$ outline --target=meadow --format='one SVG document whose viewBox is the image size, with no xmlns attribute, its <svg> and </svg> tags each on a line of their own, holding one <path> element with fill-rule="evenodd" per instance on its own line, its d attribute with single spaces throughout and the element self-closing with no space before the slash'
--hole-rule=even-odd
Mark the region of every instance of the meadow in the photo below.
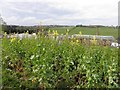
<svg viewBox="0 0 120 90">
<path fill-rule="evenodd" d="M 79 27 L 71 26 L 69 27 L 52 27 L 48 29 L 53 30 L 57 30 L 59 34 L 65 34 L 67 29 L 71 30 L 70 31 L 69 34 L 71 35 L 75 34 L 79 34 L 79 32 L 82 32 L 82 34 L 87 35 L 96 35 L 97 34 L 105 36 L 114 36 L 116 40 L 118 37 L 118 29 L 117 28 L 109 27 L 98 27 L 100 28 L 92 27 Z"/>
<path fill-rule="evenodd" d="M 59 33 L 55 32 L 53 39 L 49 37 L 44 35 L 44 33 L 38 33 L 37 38 L 31 37 L 33 38 L 24 38 L 21 40 L 18 38 L 13 37 L 9 39 L 6 38 L 6 33 L 2 39 L 2 80 L 3 88 L 14 88 L 27 89 L 25 90 L 32 88 L 39 89 L 43 90 L 48 88 L 55 89 L 61 89 L 65 88 L 71 90 L 69 89 L 82 88 L 119 88 L 119 82 L 120 84 L 118 72 L 120 69 L 118 66 L 118 59 L 119 61 L 118 54 L 118 48 L 114 48 L 109 46 L 102 46 L 96 45 L 93 41 L 93 44 L 89 45 L 87 45 L 74 38 L 71 41 L 67 38 L 62 41 L 57 40 L 56 37 L 59 34 L 65 33 L 66 27 L 62 28 L 50 28 L 50 30 L 57 30 L 58 32 Z M 75 33 L 79 33 L 79 29 L 85 34 L 93 34 L 95 33 L 95 29 L 91 29 L 94 31 L 87 32 L 84 27 L 84 29 L 80 28 L 74 28 L 76 29 L 70 31 L 69 33 L 71 34 Z M 103 34 L 106 35 L 115 35 L 116 37 L 116 30 L 113 34 L 111 29 L 110 28 L 111 32 L 105 33 Z M 101 35 L 104 30 L 102 28 L 101 30 Z M 69 31 L 72 28 L 74 27 L 69 27 Z M 90 30 L 86 28 L 88 31 Z"/>
</svg>

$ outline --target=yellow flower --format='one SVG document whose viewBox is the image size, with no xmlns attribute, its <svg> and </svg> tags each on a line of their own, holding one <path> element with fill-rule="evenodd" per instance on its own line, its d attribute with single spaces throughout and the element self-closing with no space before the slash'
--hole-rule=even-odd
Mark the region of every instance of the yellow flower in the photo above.
<svg viewBox="0 0 120 90">
<path fill-rule="evenodd" d="M 56 33 L 55 31 L 56 35 L 59 35 L 56 29 Z"/>
<path fill-rule="evenodd" d="M 82 35 L 82 32 L 80 30 L 79 34 Z"/>
<path fill-rule="evenodd" d="M 40 32 L 38 32 L 38 35 L 40 35 Z"/>
<path fill-rule="evenodd" d="M 48 34 L 50 34 L 50 30 L 49 29 Z"/>
<path fill-rule="evenodd" d="M 69 42 L 73 45 L 74 45 L 74 42 L 73 41 Z"/>
<path fill-rule="evenodd" d="M 93 36 L 93 40 L 96 40 L 96 36 Z"/>
<path fill-rule="evenodd" d="M 54 29 L 53 32 L 52 30 L 53 34 L 55 33 Z"/>
<path fill-rule="evenodd" d="M 66 35 L 68 35 L 68 32 L 66 32 Z"/>
<path fill-rule="evenodd" d="M 10 41 L 13 42 L 17 39 L 14 37 L 13 39 L 12 37 Z"/>
<path fill-rule="evenodd" d="M 59 35 L 57 31 L 58 30 L 54 31 L 53 32 L 55 36 Z"/>
<path fill-rule="evenodd" d="M 80 40 L 76 40 L 77 44 L 79 41 Z"/>
<path fill-rule="evenodd" d="M 19 38 L 18 43 L 20 43 L 20 39 Z"/>
<path fill-rule="evenodd" d="M 69 32 L 69 29 L 67 29 L 67 32 Z"/>
<path fill-rule="evenodd" d="M 4 37 L 8 36 L 7 35 L 6 31 L 4 34 Z"/>
<path fill-rule="evenodd" d="M 28 36 L 28 29 L 26 33 Z"/>
<path fill-rule="evenodd" d="M 32 81 L 32 83 L 36 83 L 35 82 L 37 79 L 38 78 L 33 78 Z"/>
<path fill-rule="evenodd" d="M 66 30 L 66 35 L 68 35 L 69 31 L 69 29 Z"/>
<path fill-rule="evenodd" d="M 96 35 L 95 37 L 94 35 L 93 40 L 89 40 L 91 41 L 93 45 L 97 45 Z"/>
</svg>

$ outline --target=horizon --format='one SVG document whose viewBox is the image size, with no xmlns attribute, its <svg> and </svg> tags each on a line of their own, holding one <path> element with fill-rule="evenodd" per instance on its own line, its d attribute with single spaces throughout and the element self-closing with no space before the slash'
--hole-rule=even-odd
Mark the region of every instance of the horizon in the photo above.
<svg viewBox="0 0 120 90">
<path fill-rule="evenodd" d="M 41 24 L 31 25 L 23 25 L 11 24 L 6 24 L 9 26 L 74 26 L 78 25 L 87 26 L 99 26 L 112 27 L 116 27 L 120 25 L 107 25 L 95 24 L 78 24 L 74 25 L 62 24 L 49 24 L 45 25 L 47 24 L 39 25 Z"/>
</svg>

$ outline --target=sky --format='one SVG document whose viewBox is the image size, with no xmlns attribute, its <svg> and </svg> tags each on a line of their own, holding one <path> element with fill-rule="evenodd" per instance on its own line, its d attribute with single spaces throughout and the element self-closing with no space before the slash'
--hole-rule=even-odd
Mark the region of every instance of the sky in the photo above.
<svg viewBox="0 0 120 90">
<path fill-rule="evenodd" d="M 43 25 L 81 25 L 79 24 L 88 25 L 110 25 L 108 26 L 114 25 L 118 25 L 118 4 L 119 0 L 1 0 L 0 5 L 0 13 L 5 22 L 7 22 L 8 25 L 39 25 L 40 23 Z"/>
</svg>

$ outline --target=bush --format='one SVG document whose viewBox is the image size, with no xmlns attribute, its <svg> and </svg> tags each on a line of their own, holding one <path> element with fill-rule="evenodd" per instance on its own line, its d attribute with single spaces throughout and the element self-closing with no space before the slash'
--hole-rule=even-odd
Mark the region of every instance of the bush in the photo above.
<svg viewBox="0 0 120 90">
<path fill-rule="evenodd" d="M 48 37 L 40 37 L 36 39 L 32 38 L 26 38 L 22 40 L 16 39 L 13 40 L 9 39 L 3 38 L 2 43 L 2 59 L 3 83 L 3 87 L 18 87 L 23 89 L 36 88 L 69 88 L 67 89 L 76 88 L 112 88 L 119 87 L 117 74 L 118 74 L 117 68 L 118 54 L 118 49 L 116 48 L 96 46 L 90 46 L 90 47 L 67 41 L 69 40 L 64 40 L 63 42 L 55 41 L 57 40 L 52 40 Z"/>
</svg>

